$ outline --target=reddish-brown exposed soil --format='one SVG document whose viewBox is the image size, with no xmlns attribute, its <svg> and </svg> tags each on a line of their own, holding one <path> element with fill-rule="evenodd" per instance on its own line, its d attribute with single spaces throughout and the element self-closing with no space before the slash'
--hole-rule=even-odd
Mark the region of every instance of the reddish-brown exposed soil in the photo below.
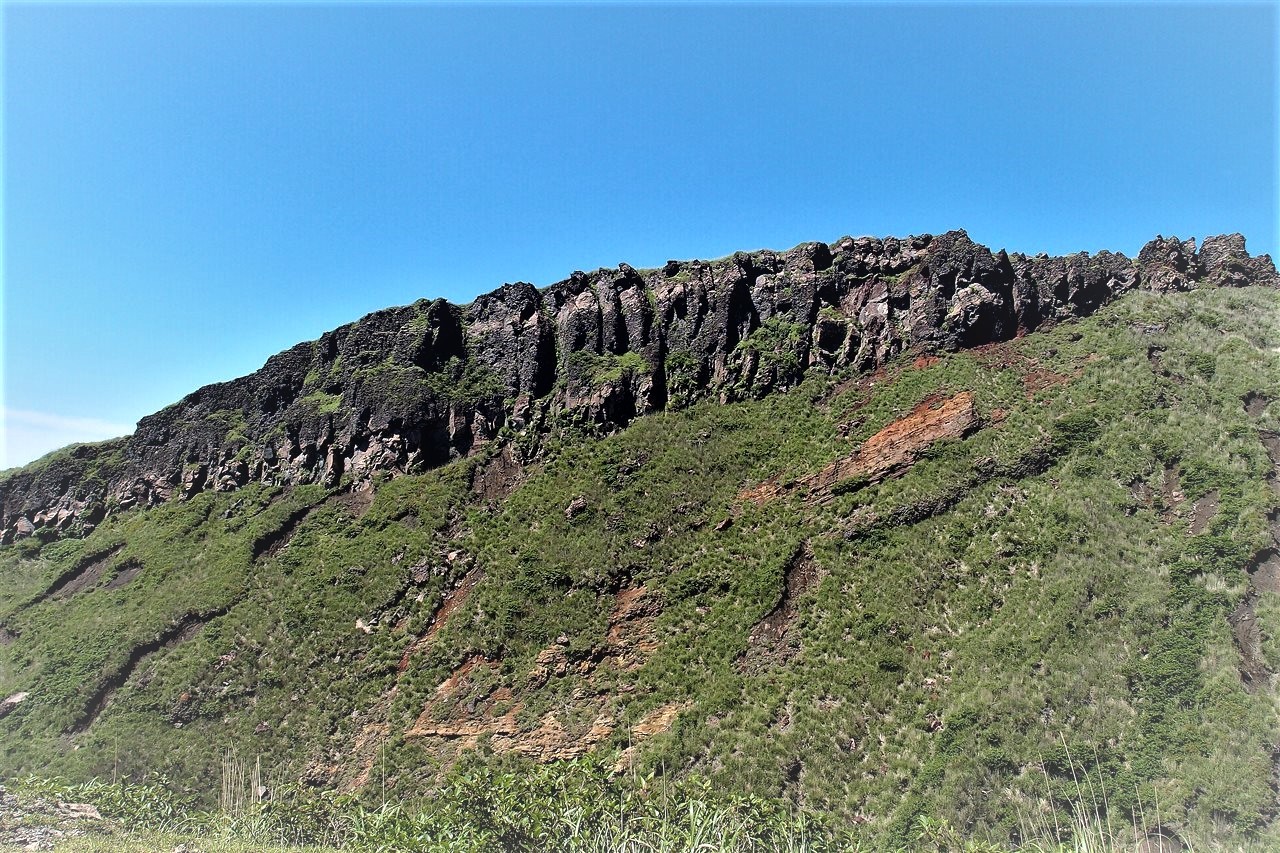
<svg viewBox="0 0 1280 853">
<path fill-rule="evenodd" d="M 540 652 L 523 680 L 485 690 L 476 687 L 476 673 L 482 673 L 481 683 L 497 683 L 499 663 L 481 658 L 467 660 L 438 686 L 432 698 L 404 736 L 422 740 L 447 763 L 483 738 L 496 753 L 515 752 L 542 762 L 580 757 L 612 737 L 620 724 L 606 691 L 595 689 L 593 676 L 600 670 L 625 671 L 641 667 L 658 646 L 652 635 L 652 624 L 661 609 L 659 600 L 644 587 L 627 586 L 616 592 L 602 644 L 587 656 L 571 655 L 563 639 Z M 532 725 L 519 722 L 527 696 L 550 680 L 571 674 L 583 680 L 584 686 L 573 692 L 567 702 L 545 713 Z M 670 726 L 679 707 L 640 721 L 631 730 L 631 740 L 642 739 Z"/>
<path fill-rule="evenodd" d="M 464 575 L 455 589 L 446 592 L 440 605 L 424 633 L 407 647 L 398 665 L 398 671 L 403 672 L 408 668 L 412 654 L 426 647 L 441 629 L 450 616 L 458 610 L 467 600 L 484 575 L 483 569 L 474 567 Z"/>
<path fill-rule="evenodd" d="M 757 485 L 745 489 L 739 493 L 738 498 L 739 503 L 750 502 L 762 506 L 783 495 L 787 492 L 788 488 L 781 483 L 779 475 L 775 475 Z"/>
<path fill-rule="evenodd" d="M 1069 381 L 1073 377 L 1042 368 L 1034 368 L 1023 375 L 1023 383 L 1025 394 L 1029 398 L 1046 389 Z"/>
<path fill-rule="evenodd" d="M 1043 367 L 1038 360 L 1021 352 L 1007 343 L 1000 342 L 977 347 L 973 351 L 973 355 L 980 363 L 989 368 L 1011 370 L 1020 374 L 1027 399 L 1031 399 L 1038 393 L 1046 389 L 1069 381 L 1079 376 L 1079 370 L 1072 375 L 1064 374 Z"/>
<path fill-rule="evenodd" d="M 931 397 L 917 405 L 908 415 L 891 423 L 867 439 L 853 454 L 833 462 L 817 473 L 798 479 L 797 484 L 811 492 L 828 492 L 835 485 L 856 479 L 872 483 L 900 473 L 910 466 L 922 451 L 940 440 L 963 437 L 979 425 L 972 393 L 965 391 L 945 399 Z"/>
<path fill-rule="evenodd" d="M 615 773 L 620 773 L 630 768 L 633 764 L 637 748 L 636 744 L 646 739 L 670 730 L 679 714 L 688 706 L 682 703 L 668 703 L 654 709 L 628 730 L 630 744 L 621 754 L 613 769 Z"/>
<path fill-rule="evenodd" d="M 775 476 L 738 494 L 739 501 L 763 505 L 794 489 L 806 493 L 819 502 L 829 499 L 833 488 L 848 482 L 870 484 L 904 473 L 924 450 L 940 440 L 963 437 L 980 426 L 971 391 L 963 391 L 949 398 L 931 396 L 920 403 L 907 415 L 889 424 L 863 442 L 854 453 L 830 463 L 820 471 L 800 478 L 789 484 L 784 484 Z"/>
</svg>

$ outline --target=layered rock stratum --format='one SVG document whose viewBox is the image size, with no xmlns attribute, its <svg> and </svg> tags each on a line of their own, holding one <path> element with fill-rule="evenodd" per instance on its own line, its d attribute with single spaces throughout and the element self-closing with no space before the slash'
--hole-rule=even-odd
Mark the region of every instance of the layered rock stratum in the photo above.
<svg viewBox="0 0 1280 853">
<path fill-rule="evenodd" d="M 659 269 L 639 270 L 627 265 L 580 273 L 541 290 L 528 283 L 508 284 L 461 307 L 438 299 L 380 311 L 271 357 L 258 372 L 206 387 L 140 421 L 133 436 L 58 452 L 0 479 L 0 542 L 37 534 L 82 536 L 111 512 L 262 482 L 280 485 L 339 482 L 430 469 L 500 440 L 525 457 L 538 454 L 540 438 L 558 429 L 610 432 L 649 412 L 679 407 L 710 394 L 724 401 L 757 397 L 793 384 L 808 370 L 872 369 L 908 351 L 941 352 L 1003 341 L 1066 318 L 1084 316 L 1131 290 L 1177 291 L 1207 286 L 1280 285 L 1271 257 L 1250 255 L 1240 234 L 1185 240 L 1156 237 L 1133 259 L 1111 252 L 1053 257 L 992 252 L 960 231 L 901 239 L 861 237 L 802 244 L 790 250 L 741 252 L 715 261 L 671 261 Z"/>
</svg>

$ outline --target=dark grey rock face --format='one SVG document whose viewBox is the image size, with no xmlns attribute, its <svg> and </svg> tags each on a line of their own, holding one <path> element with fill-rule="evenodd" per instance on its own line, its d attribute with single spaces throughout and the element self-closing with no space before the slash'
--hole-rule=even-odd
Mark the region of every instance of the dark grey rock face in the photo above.
<svg viewBox="0 0 1280 853">
<path fill-rule="evenodd" d="M 655 270 L 616 269 L 579 272 L 541 291 L 526 283 L 507 284 L 461 308 L 439 300 L 381 311 L 271 357 L 254 375 L 205 387 L 140 422 L 133 436 L 61 452 L 0 480 L 0 536 L 5 542 L 43 530 L 72 535 L 90 530 L 110 511 L 193 496 L 204 490 L 230 491 L 251 482 L 336 484 L 342 477 L 426 470 L 513 436 L 528 450 L 548 430 L 569 425 L 601 432 L 621 427 L 642 414 L 712 396 L 724 401 L 759 396 L 797 383 L 806 370 L 871 369 L 906 351 L 946 351 L 1003 340 L 1064 318 L 1087 315 L 1130 289 L 1180 290 L 1198 286 L 1280 285 L 1270 257 L 1251 257 L 1240 234 L 1206 238 L 1197 252 L 1195 241 L 1156 237 L 1133 259 L 1107 252 L 1056 257 L 995 253 L 957 232 L 904 238 L 844 238 L 831 245 L 810 242 L 786 251 L 741 252 L 717 261 L 672 261 Z"/>
</svg>

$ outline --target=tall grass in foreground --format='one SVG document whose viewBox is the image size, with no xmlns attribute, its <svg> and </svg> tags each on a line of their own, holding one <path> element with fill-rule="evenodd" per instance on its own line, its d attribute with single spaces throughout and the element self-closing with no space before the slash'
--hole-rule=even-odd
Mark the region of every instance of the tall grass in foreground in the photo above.
<svg viewBox="0 0 1280 853">
<path fill-rule="evenodd" d="M 515 851 L 573 853 L 815 853 L 880 849 L 847 828 L 837 827 L 784 801 L 721 791 L 704 780 L 661 781 L 613 777 L 597 765 L 548 766 L 517 773 L 458 775 L 432 798 L 409 802 L 391 800 L 371 805 L 350 796 L 286 786 L 265 792 L 257 764 L 249 771 L 230 758 L 224 766 L 221 810 L 197 809 L 192 798 L 175 794 L 162 778 L 149 783 L 97 782 L 69 785 L 56 780 L 26 779 L 17 786 L 23 796 L 91 802 L 120 828 L 112 837 L 89 836 L 56 848 L 67 852 L 171 850 L 185 842 L 209 853 L 287 850 L 348 850 L 362 853 Z M 1088 779 L 1080 785 L 1072 826 L 1059 826 L 1043 814 L 1024 818 L 1019 849 L 1041 853 L 1111 853 L 1117 851 L 1183 850 L 1182 845 L 1161 847 L 1161 836 L 1135 834 L 1135 826 L 1151 825 L 1146 814 L 1113 826 Z M 947 824 L 922 817 L 916 821 L 906 850 L 957 853 L 1003 853 L 1010 846 L 971 837 Z"/>
<path fill-rule="evenodd" d="M 94 782 L 70 786 L 57 780 L 26 779 L 17 786 L 23 795 L 90 802 L 125 829 L 263 848 L 310 846 L 360 851 L 531 851 L 669 853 L 680 851 L 775 851 L 782 853 L 820 853 L 853 848 L 852 840 L 783 802 L 720 792 L 704 781 L 641 783 L 613 779 L 599 766 L 547 767 L 519 773 L 458 775 L 432 798 L 409 802 L 392 800 L 370 805 L 350 796 L 283 785 L 259 800 L 249 780 L 254 776 L 231 763 L 224 771 L 222 802 L 233 806 L 215 812 L 198 809 L 191 798 L 175 795 L 163 780 L 142 784 Z"/>
</svg>

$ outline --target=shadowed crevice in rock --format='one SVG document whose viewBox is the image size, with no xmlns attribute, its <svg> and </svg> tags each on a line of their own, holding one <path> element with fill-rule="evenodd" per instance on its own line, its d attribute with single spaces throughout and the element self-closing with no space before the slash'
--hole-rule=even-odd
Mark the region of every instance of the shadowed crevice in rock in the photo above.
<svg viewBox="0 0 1280 853">
<path fill-rule="evenodd" d="M 784 568 L 782 585 L 777 603 L 752 629 L 749 635 L 747 648 L 738 659 L 738 669 L 745 673 L 758 672 L 773 665 L 784 663 L 800 651 L 799 639 L 790 630 L 797 616 L 800 598 L 819 584 L 825 574 L 815 559 L 807 541 L 791 557 Z"/>
<path fill-rule="evenodd" d="M 289 514 L 278 528 L 262 536 L 254 542 L 251 551 L 253 561 L 257 562 L 272 557 L 288 544 L 298 526 L 318 508 L 320 504 L 298 509 Z"/>
<path fill-rule="evenodd" d="M 144 660 L 163 649 L 171 648 L 194 637 L 205 625 L 228 612 L 230 604 L 204 613 L 191 613 L 173 623 L 155 635 L 153 639 L 134 647 L 125 661 L 103 680 L 90 696 L 74 723 L 66 730 L 66 734 L 77 734 L 87 730 L 107 706 L 115 692 L 127 683 L 130 677 Z"/>
<path fill-rule="evenodd" d="M 47 589 L 30 600 L 26 606 L 34 606 L 52 598 L 63 598 L 74 594 L 97 584 L 105 571 L 111 559 L 123 549 L 124 543 L 119 543 L 107 549 L 89 555 L 81 559 L 70 569 L 58 576 Z"/>
<path fill-rule="evenodd" d="M 1249 391 L 1242 399 L 1243 405 L 1246 413 L 1249 417 L 1256 418 L 1261 416 L 1270 402 L 1268 397 L 1260 392 L 1254 391 Z"/>
<path fill-rule="evenodd" d="M 866 538 L 882 530 L 917 524 L 950 510 L 980 486 L 993 481 L 1015 481 L 1042 474 L 1049 470 L 1056 460 L 1051 443 L 1042 443 L 1031 447 L 1010 462 L 1002 463 L 990 458 L 978 461 L 967 478 L 929 498 L 896 508 L 882 515 L 869 508 L 865 514 L 855 514 L 850 525 L 841 533 L 846 540 L 854 541 Z"/>
</svg>

